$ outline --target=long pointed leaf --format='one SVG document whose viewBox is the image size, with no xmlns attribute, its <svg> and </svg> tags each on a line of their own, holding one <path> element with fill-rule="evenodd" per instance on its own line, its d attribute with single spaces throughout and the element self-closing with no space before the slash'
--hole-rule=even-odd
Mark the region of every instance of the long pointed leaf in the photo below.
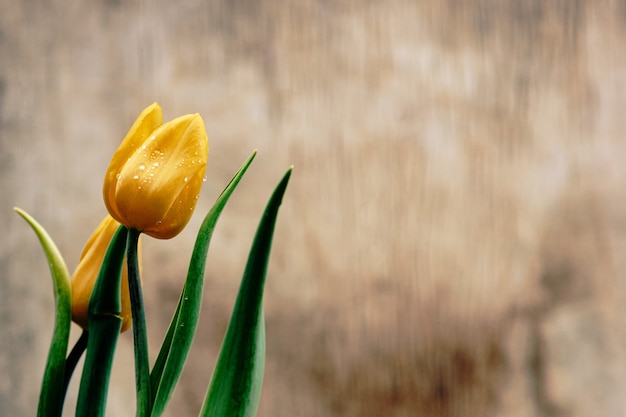
<svg viewBox="0 0 626 417">
<path fill-rule="evenodd" d="M 99 417 L 105 415 L 106 403 L 111 370 L 117 342 L 122 325 L 121 310 L 121 275 L 126 248 L 127 228 L 121 225 L 113 236 L 106 252 L 95 284 L 89 302 L 89 335 L 87 345 L 87 351 L 83 369 L 76 410 L 76 417 Z"/>
<path fill-rule="evenodd" d="M 13 209 L 26 220 L 38 237 L 47 258 L 52 278 L 55 303 L 55 321 L 54 328 L 41 388 L 37 417 L 60 415 L 65 393 L 64 388 L 65 356 L 67 351 L 71 322 L 71 294 L 70 275 L 60 252 L 51 238 L 42 226 L 26 212 L 18 208 Z"/>
<path fill-rule="evenodd" d="M 251 417 L 255 415 L 260 397 L 264 366 L 265 350 L 265 328 L 262 304 L 264 286 L 277 214 L 292 171 L 291 167 L 279 183 L 271 197 L 258 227 L 248 260 L 234 309 L 220 352 L 214 373 L 200 415 L 204 417 Z"/>
<path fill-rule="evenodd" d="M 159 416 L 163 413 L 181 373 L 197 328 L 201 307 L 206 259 L 211 237 L 222 210 L 256 155 L 255 150 L 234 176 L 219 197 L 203 221 L 197 237 L 191 259 L 187 277 L 177 308 L 154 366 L 151 377 L 151 384 L 153 388 L 154 400 L 151 416 Z"/>
</svg>

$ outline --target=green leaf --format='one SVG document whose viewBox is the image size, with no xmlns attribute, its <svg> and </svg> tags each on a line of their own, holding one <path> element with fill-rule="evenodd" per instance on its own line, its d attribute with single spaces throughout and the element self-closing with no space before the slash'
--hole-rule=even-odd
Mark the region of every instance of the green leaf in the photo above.
<svg viewBox="0 0 626 417">
<path fill-rule="evenodd" d="M 191 259 L 187 277 L 178 305 L 165 337 L 151 375 L 151 382 L 154 398 L 152 416 L 160 416 L 164 411 L 181 373 L 195 334 L 200 314 L 202 300 L 205 266 L 208 249 L 212 235 L 220 215 L 228 200 L 240 181 L 256 155 L 255 150 L 237 172 L 220 195 L 204 220 L 198 233 Z"/>
<path fill-rule="evenodd" d="M 117 342 L 122 325 L 121 310 L 121 275 L 126 248 L 127 228 L 121 225 L 112 238 L 104 257 L 89 303 L 89 335 L 87 345 L 87 351 L 80 385 L 76 413 L 76 417 L 95 417 L 104 416 L 105 412 L 110 374 Z"/>
<path fill-rule="evenodd" d="M 262 304 L 264 286 L 275 224 L 279 208 L 292 171 L 290 167 L 272 194 L 258 227 L 248 260 L 233 312 L 220 352 L 210 385 L 200 415 L 204 417 L 254 417 L 260 397 L 264 366 L 265 350 L 265 328 Z"/>
<path fill-rule="evenodd" d="M 39 239 L 47 259 L 52 277 L 55 306 L 55 321 L 53 333 L 43 378 L 39 400 L 37 416 L 60 416 L 65 394 L 64 386 L 65 358 L 68 345 L 71 322 L 71 294 L 70 275 L 60 252 L 51 238 L 42 226 L 26 212 L 18 208 L 13 208 L 19 215 L 24 218 L 34 231 Z"/>
</svg>

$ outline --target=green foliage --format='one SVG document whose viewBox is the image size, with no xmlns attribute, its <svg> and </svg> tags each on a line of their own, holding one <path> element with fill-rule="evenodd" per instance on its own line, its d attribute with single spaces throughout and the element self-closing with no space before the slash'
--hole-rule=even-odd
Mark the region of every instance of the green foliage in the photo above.
<svg viewBox="0 0 626 417">
<path fill-rule="evenodd" d="M 97 417 L 104 416 L 111 369 L 118 337 L 122 326 L 120 289 L 121 285 L 121 275 L 125 253 L 128 229 L 121 225 L 114 235 L 105 254 L 89 303 L 89 335 L 86 356 L 80 386 L 76 413 L 76 417 Z"/>
<path fill-rule="evenodd" d="M 265 210 L 254 239 L 236 302 L 211 382 L 201 413 L 202 417 L 251 417 L 255 415 L 260 397 L 264 366 L 265 348 L 265 336 L 264 317 L 262 305 L 264 285 L 277 214 L 292 171 L 290 168 L 276 187 Z"/>
<path fill-rule="evenodd" d="M 61 254 L 52 239 L 41 225 L 27 213 L 19 208 L 15 208 L 16 212 L 27 221 L 36 234 L 41 244 L 47 259 L 52 277 L 55 306 L 55 321 L 51 344 L 44 373 L 40 395 L 37 416 L 41 417 L 56 416 L 60 415 L 65 393 L 64 387 L 65 369 L 65 357 L 68 345 L 71 321 L 71 296 L 70 275 Z"/>
<path fill-rule="evenodd" d="M 151 381 L 154 393 L 153 416 L 159 416 L 163 413 L 181 373 L 195 334 L 200 314 L 203 290 L 204 274 L 207 254 L 212 234 L 220 215 L 228 200 L 240 181 L 256 155 L 256 150 L 243 164 L 220 195 L 204 220 L 198 233 L 190 263 L 187 278 L 175 313 L 165 337 L 151 375 Z"/>
<path fill-rule="evenodd" d="M 127 256 L 130 300 L 132 309 L 137 393 L 137 417 L 161 416 L 165 410 L 181 374 L 197 329 L 201 309 L 206 260 L 212 235 L 223 209 L 255 157 L 256 150 L 243 164 L 220 195 L 204 220 L 198 233 L 184 286 L 175 312 L 152 370 L 149 373 L 148 346 L 138 261 L 137 245 L 140 232 L 122 225 L 115 232 L 106 251 L 89 301 L 88 326 L 67 359 L 66 358 L 72 313 L 70 275 L 55 244 L 45 231 L 31 216 L 19 209 L 15 209 L 29 224 L 38 236 L 49 263 L 53 281 L 56 310 L 54 331 L 43 380 L 38 409 L 38 417 L 57 417 L 61 416 L 65 392 L 72 372 L 86 345 L 86 356 L 79 388 L 76 415 L 80 417 L 104 417 L 111 370 L 118 338 L 122 327 L 121 300 L 122 267 Z M 200 415 L 204 417 L 253 417 L 259 404 L 265 357 L 265 327 L 262 303 L 264 287 L 277 214 L 292 171 L 291 167 L 277 185 L 263 213 L 250 252 L 232 315 Z"/>
</svg>

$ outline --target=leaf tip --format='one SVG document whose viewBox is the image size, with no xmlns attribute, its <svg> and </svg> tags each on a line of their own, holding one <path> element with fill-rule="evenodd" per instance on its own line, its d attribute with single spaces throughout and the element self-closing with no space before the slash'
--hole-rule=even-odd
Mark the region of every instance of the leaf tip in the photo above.
<svg viewBox="0 0 626 417">
<path fill-rule="evenodd" d="M 289 179 L 291 175 L 294 168 L 294 167 L 292 164 L 287 170 L 284 175 L 281 181 L 282 182 L 287 182 Z"/>
<path fill-rule="evenodd" d="M 13 207 L 13 210 L 20 216 L 29 223 L 31 223 L 32 218 L 31 217 L 26 211 L 18 207 Z"/>
</svg>

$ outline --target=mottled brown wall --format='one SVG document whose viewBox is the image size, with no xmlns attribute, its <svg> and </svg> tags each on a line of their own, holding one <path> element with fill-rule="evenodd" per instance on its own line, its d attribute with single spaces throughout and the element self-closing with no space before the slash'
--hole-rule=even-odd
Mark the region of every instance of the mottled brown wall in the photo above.
<svg viewBox="0 0 626 417">
<path fill-rule="evenodd" d="M 33 214 L 53 235 L 73 270 L 83 243 L 105 213 L 100 194 L 102 175 L 112 153 L 137 113 L 154 100 L 161 102 L 166 118 L 197 111 L 204 117 L 212 144 L 207 181 L 191 227 L 173 242 L 145 241 L 145 284 L 153 356 L 176 303 L 198 221 L 247 154 L 257 147 L 260 155 L 220 221 L 209 257 L 204 313 L 190 365 L 174 397 L 170 416 L 197 415 L 232 304 L 248 247 L 265 199 L 286 167 L 295 163 L 295 172 L 279 218 L 266 295 L 267 369 L 259 416 L 464 416 L 548 417 L 625 416 L 626 346 L 624 295 L 626 291 L 626 117 L 626 3 L 555 0 L 387 1 L 151 1 L 0 1 L 0 275 L 0 415 L 33 416 L 51 329 L 52 297 L 46 264 L 35 237 L 11 209 L 16 204 Z M 134 415 L 130 333 L 121 338 L 108 416 Z M 76 393 L 67 400 L 70 416 Z"/>
</svg>

